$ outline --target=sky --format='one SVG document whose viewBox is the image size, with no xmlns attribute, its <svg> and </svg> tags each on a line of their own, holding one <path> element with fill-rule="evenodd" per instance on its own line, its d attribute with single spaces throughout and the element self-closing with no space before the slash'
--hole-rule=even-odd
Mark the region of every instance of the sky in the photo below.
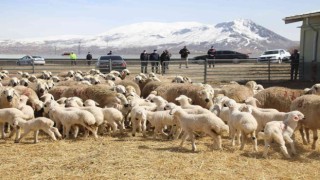
<svg viewBox="0 0 320 180">
<path fill-rule="evenodd" d="M 320 0 L 226 0 L 0 0 L 0 40 L 9 39 L 35 38 L 68 35 L 98 35 L 116 27 L 123 26 L 135 23 L 148 22 L 196 22 L 213 25 L 218 23 L 232 21 L 240 18 L 249 19 L 260 25 L 273 31 L 291 40 L 299 40 L 301 22 L 289 24 L 284 23 L 283 18 L 294 15 L 317 10 L 320 6 Z"/>
</svg>

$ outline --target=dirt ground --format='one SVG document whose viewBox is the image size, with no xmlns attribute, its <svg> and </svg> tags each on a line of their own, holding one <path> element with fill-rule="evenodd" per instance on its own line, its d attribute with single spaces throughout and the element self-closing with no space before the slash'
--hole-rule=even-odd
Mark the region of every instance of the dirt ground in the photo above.
<svg viewBox="0 0 320 180">
<path fill-rule="evenodd" d="M 306 146 L 301 144 L 300 136 L 297 134 L 297 141 L 296 145 L 298 154 L 291 159 L 285 159 L 281 153 L 278 144 L 273 144 L 269 152 L 269 159 L 262 158 L 263 144 L 262 140 L 257 141 L 259 145 L 257 153 L 252 151 L 253 147 L 251 143 L 246 146 L 244 151 L 240 151 L 238 147 L 230 147 L 230 141 L 227 137 L 223 137 L 223 150 L 213 150 L 212 141 L 209 137 L 197 138 L 196 143 L 198 149 L 196 153 L 191 151 L 191 143 L 187 141 L 183 148 L 179 148 L 180 140 L 169 141 L 167 140 L 154 140 L 152 137 L 144 138 L 139 133 L 137 137 L 132 137 L 129 135 L 106 135 L 95 140 L 91 137 L 86 139 L 80 138 L 73 140 L 61 140 L 54 142 L 45 135 L 40 135 L 40 143 L 36 144 L 32 143 L 32 135 L 25 139 L 20 144 L 15 144 L 12 139 L 0 140 L 0 150 L 1 160 L 0 169 L 1 179 L 120 179 L 314 179 L 319 177 L 320 155 L 319 150 L 311 150 L 311 145 Z"/>
</svg>

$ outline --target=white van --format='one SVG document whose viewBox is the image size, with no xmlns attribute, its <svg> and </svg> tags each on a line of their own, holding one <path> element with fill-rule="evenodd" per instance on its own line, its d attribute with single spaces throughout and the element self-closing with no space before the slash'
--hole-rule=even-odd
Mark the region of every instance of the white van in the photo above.
<svg viewBox="0 0 320 180">
<path fill-rule="evenodd" d="M 290 59 L 291 54 L 290 53 L 283 49 L 274 49 L 276 50 L 271 50 L 265 51 L 262 55 L 258 57 L 257 62 L 271 62 L 282 63 L 284 61 L 289 61 Z"/>
</svg>

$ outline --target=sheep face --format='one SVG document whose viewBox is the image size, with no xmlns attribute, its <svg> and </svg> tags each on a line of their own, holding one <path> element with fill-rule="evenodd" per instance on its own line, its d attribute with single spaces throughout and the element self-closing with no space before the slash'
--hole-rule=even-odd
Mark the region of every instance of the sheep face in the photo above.
<svg viewBox="0 0 320 180">
<path fill-rule="evenodd" d="M 203 90 L 199 92 L 199 94 L 202 100 L 203 99 L 206 101 L 204 102 L 208 102 L 206 103 L 210 102 L 211 99 L 212 101 L 213 95 L 213 94 L 205 90 Z"/>
<path fill-rule="evenodd" d="M 45 83 L 41 83 L 41 82 L 37 84 L 37 91 L 43 94 L 45 91 L 49 89 L 47 84 Z"/>
<path fill-rule="evenodd" d="M 12 102 L 14 95 L 17 95 L 18 96 L 13 88 L 7 88 L 9 89 L 5 89 L 3 93 L 6 98 L 8 102 Z"/>
<path fill-rule="evenodd" d="M 171 110 L 177 107 L 178 106 L 173 103 L 168 103 L 164 106 L 164 110 Z"/>
<path fill-rule="evenodd" d="M 175 99 L 177 101 L 181 104 L 191 103 L 190 104 L 192 103 L 192 99 L 187 97 L 188 96 L 182 95 L 181 95 Z"/>
<path fill-rule="evenodd" d="M 288 116 L 289 121 L 290 120 L 297 121 L 303 120 L 305 117 L 303 116 L 305 115 L 298 111 L 291 111 Z"/>
<path fill-rule="evenodd" d="M 14 78 L 10 79 L 9 85 L 13 87 L 17 86 L 20 82 L 16 77 L 12 77 Z"/>
</svg>

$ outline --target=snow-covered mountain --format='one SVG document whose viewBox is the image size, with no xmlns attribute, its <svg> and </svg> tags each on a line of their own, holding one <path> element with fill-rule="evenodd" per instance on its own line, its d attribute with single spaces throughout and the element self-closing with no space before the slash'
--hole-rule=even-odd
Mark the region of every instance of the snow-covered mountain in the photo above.
<svg viewBox="0 0 320 180">
<path fill-rule="evenodd" d="M 73 36 L 53 37 L 33 39 L 7 40 L 0 40 L 0 50 L 2 51 L 18 51 L 36 52 L 38 53 L 44 51 L 47 53 L 53 51 L 53 49 L 60 51 L 66 51 L 71 50 L 78 51 L 79 44 L 82 50 L 89 50 L 97 52 L 105 52 L 110 49 L 116 50 L 123 53 L 138 53 L 143 49 L 147 49 L 152 50 L 153 48 L 162 49 L 168 49 L 172 51 L 176 51 L 185 45 L 194 52 L 206 52 L 209 47 L 213 45 L 217 49 L 229 49 L 249 53 L 261 52 L 266 49 L 281 48 L 288 48 L 296 43 L 277 34 L 257 24 L 250 20 L 239 19 L 230 22 L 226 22 L 215 25 L 210 25 L 193 22 L 162 23 L 154 22 L 148 22 L 133 24 L 112 29 L 104 33 L 94 36 Z"/>
</svg>

